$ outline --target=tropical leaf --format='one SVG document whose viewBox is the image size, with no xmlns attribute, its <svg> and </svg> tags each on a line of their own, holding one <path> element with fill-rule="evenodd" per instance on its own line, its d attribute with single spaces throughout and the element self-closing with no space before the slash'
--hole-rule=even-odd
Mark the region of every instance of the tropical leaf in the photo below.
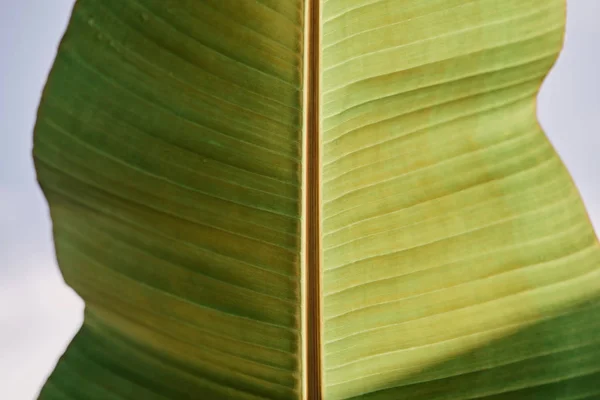
<svg viewBox="0 0 600 400">
<path fill-rule="evenodd" d="M 66 281 L 86 300 L 85 322 L 41 392 L 40 399 L 457 399 L 591 399 L 600 395 L 600 341 L 595 334 L 599 326 L 600 254 L 597 241 L 576 188 L 536 120 L 536 96 L 562 45 L 566 0 L 177 0 L 78 0 L 43 94 L 35 130 L 34 155 L 39 181 L 50 205 L 58 261 Z"/>
</svg>

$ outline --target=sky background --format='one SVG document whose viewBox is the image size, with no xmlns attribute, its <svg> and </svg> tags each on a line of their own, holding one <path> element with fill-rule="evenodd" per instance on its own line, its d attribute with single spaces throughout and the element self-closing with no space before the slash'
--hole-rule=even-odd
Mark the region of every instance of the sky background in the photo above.
<svg viewBox="0 0 600 400">
<path fill-rule="evenodd" d="M 74 0 L 0 0 L 0 400 L 33 400 L 82 321 L 83 303 L 73 291 L 64 284 L 55 260 L 47 205 L 36 183 L 31 155 L 32 131 L 41 91 L 69 16 Z M 539 120 L 571 173 L 582 195 L 596 231 L 600 229 L 600 26 L 600 0 L 568 0 L 568 15 L 565 47 L 557 63 L 542 87 L 538 103 Z"/>
</svg>

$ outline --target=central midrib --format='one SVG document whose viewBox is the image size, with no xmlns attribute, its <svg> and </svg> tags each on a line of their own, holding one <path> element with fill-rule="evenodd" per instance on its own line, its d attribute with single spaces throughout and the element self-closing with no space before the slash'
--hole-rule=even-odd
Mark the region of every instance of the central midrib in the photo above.
<svg viewBox="0 0 600 400">
<path fill-rule="evenodd" d="M 305 162 L 306 214 L 306 304 L 306 370 L 304 375 L 306 380 L 306 393 L 304 398 L 308 400 L 318 400 L 322 398 L 321 330 L 320 263 L 321 259 L 320 252 L 320 174 L 319 89 L 319 70 L 320 62 L 319 58 L 320 28 L 320 0 L 307 0 L 307 8 L 305 27 L 306 42 L 305 55 L 306 91 L 305 101 L 306 113 L 306 158 Z"/>
</svg>

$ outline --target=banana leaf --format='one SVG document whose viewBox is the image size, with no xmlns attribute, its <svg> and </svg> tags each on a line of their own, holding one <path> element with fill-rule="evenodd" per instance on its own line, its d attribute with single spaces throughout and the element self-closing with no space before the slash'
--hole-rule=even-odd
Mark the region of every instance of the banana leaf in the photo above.
<svg viewBox="0 0 600 400">
<path fill-rule="evenodd" d="M 576 186 L 536 120 L 536 99 L 540 86 L 562 49 L 566 0 L 78 0 L 45 88 L 34 133 L 34 157 L 38 180 L 50 206 L 57 259 L 65 280 L 86 302 L 85 321 L 39 394 L 41 400 L 294 399 L 565 399 L 591 399 L 600 397 L 600 250 Z"/>
</svg>

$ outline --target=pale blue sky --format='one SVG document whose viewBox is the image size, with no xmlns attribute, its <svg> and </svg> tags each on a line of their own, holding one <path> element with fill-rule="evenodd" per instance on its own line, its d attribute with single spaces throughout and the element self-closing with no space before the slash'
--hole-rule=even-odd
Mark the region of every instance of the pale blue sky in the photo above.
<svg viewBox="0 0 600 400">
<path fill-rule="evenodd" d="M 31 153 L 31 135 L 40 94 L 74 0 L 0 0 L 0 400 L 32 400 L 81 322 L 83 305 L 74 292 L 64 285 L 55 262 L 47 206 L 35 182 Z M 596 230 L 600 229 L 600 58 L 600 0 L 569 0 L 566 42 L 561 57 L 543 86 L 538 103 L 541 123 L 572 175 L 581 192 Z"/>
</svg>

